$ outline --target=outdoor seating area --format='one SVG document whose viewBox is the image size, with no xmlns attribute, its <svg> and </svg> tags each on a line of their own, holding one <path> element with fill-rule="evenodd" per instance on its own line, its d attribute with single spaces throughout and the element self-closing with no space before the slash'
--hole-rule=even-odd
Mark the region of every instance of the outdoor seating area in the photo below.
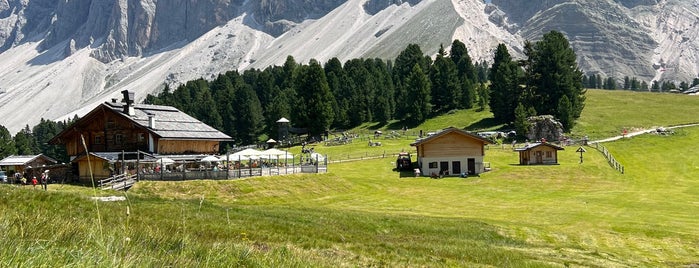
<svg viewBox="0 0 699 268">
<path fill-rule="evenodd" d="M 226 155 L 171 155 L 155 156 L 147 161 L 129 161 L 122 164 L 114 160 L 114 170 L 119 170 L 123 166 L 128 173 L 137 175 L 138 180 L 150 180 L 173 181 L 205 179 L 223 180 L 256 176 L 282 175 L 300 173 L 315 173 L 327 171 L 327 163 L 324 156 L 317 153 L 308 156 L 294 155 L 289 152 L 277 149 L 270 149 L 263 151 L 251 149 L 247 149 Z"/>
</svg>

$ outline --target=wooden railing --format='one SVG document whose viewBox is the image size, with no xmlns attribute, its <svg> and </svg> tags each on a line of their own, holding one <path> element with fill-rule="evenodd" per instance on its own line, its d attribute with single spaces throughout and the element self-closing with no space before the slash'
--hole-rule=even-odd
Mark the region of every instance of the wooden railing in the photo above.
<svg viewBox="0 0 699 268">
<path fill-rule="evenodd" d="M 624 166 L 615 159 L 612 154 L 608 151 L 606 147 L 605 147 L 599 143 L 589 143 L 588 146 L 594 148 L 603 154 L 612 168 L 616 169 L 618 171 L 622 174 L 624 174 L 625 170 Z"/>
<path fill-rule="evenodd" d="M 100 180 L 98 181 L 98 185 L 102 190 L 111 189 L 120 190 L 130 188 L 136 181 L 136 174 L 119 174 L 106 179 Z"/>
</svg>

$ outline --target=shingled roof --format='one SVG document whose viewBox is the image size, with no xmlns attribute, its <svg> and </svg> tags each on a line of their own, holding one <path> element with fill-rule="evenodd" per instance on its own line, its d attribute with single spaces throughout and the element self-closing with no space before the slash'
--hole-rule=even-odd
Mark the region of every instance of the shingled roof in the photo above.
<svg viewBox="0 0 699 268">
<path fill-rule="evenodd" d="M 138 104 L 133 104 L 134 111 L 133 115 L 124 114 L 123 109 L 124 103 L 110 102 L 105 102 L 103 105 L 148 130 L 163 139 L 199 139 L 222 140 L 231 140 L 231 137 L 185 113 L 173 107 L 169 106 Z M 150 126 L 150 117 L 153 117 L 155 123 L 153 127 Z"/>
</svg>

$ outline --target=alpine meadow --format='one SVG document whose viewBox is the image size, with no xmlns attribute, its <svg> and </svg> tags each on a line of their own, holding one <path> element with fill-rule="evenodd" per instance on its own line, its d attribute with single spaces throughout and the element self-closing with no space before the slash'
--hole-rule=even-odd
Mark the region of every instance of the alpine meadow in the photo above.
<svg viewBox="0 0 699 268">
<path fill-rule="evenodd" d="M 0 0 L 0 267 L 670 267 L 699 268 L 699 97 L 699 3 L 688 1 L 589 0 L 521 1 L 491 0 L 324 0 L 206 1 Z"/>
</svg>

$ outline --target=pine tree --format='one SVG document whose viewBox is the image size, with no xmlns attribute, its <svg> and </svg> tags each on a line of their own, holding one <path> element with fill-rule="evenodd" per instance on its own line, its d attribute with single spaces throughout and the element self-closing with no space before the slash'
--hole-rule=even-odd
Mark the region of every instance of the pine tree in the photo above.
<svg viewBox="0 0 699 268">
<path fill-rule="evenodd" d="M 235 115 L 235 129 L 238 134 L 236 139 L 239 144 L 254 144 L 258 142 L 258 138 L 264 129 L 264 118 L 262 112 L 262 108 L 258 96 L 248 84 L 235 90 L 234 100 L 236 104 Z"/>
<path fill-rule="evenodd" d="M 463 43 L 457 39 L 453 41 L 450 54 L 450 58 L 455 65 L 457 70 L 457 75 L 459 86 L 459 92 L 456 93 L 461 96 L 460 103 L 456 108 L 464 108 L 468 109 L 473 107 L 476 99 L 477 93 L 478 71 L 472 60 L 464 43 Z"/>
<path fill-rule="evenodd" d="M 552 31 L 543 36 L 542 40 L 537 42 L 534 46 L 532 74 L 532 83 L 536 88 L 535 100 L 532 104 L 540 114 L 548 114 L 555 115 L 560 114 L 558 104 L 563 97 L 567 97 L 570 103 L 571 110 L 570 111 L 572 118 L 578 119 L 584 107 L 585 95 L 585 91 L 581 83 L 582 72 L 578 69 L 576 61 L 576 55 L 564 35 L 560 32 Z"/>
<path fill-rule="evenodd" d="M 570 132 L 570 131 L 574 125 L 575 121 L 572 104 L 566 95 L 562 96 L 558 103 L 558 109 L 556 116 L 560 121 L 563 126 L 564 132 Z"/>
<path fill-rule="evenodd" d="M 346 87 L 347 79 L 347 75 L 341 63 L 338 58 L 334 57 L 324 64 L 324 69 L 330 90 L 335 100 L 332 104 L 332 108 L 334 112 L 334 120 L 332 126 L 336 128 L 346 128 L 350 127 L 348 115 L 348 110 L 349 96 L 342 93 Z"/>
<path fill-rule="evenodd" d="M 430 69 L 431 93 L 434 112 L 441 113 L 460 107 L 459 103 L 461 99 L 461 89 L 459 86 L 460 82 L 457 75 L 456 64 L 450 59 L 445 56 L 445 52 L 443 47 L 440 47 L 439 53 Z"/>
<path fill-rule="evenodd" d="M 403 120 L 412 109 L 408 99 L 408 88 L 406 84 L 406 80 L 410 75 L 415 64 L 419 65 L 421 70 L 425 71 L 429 71 L 429 57 L 425 57 L 418 44 L 409 44 L 396 58 L 392 72 L 393 80 L 396 92 L 396 111 L 395 118 Z"/>
<path fill-rule="evenodd" d="M 319 136 L 325 133 L 329 128 L 333 120 L 334 115 L 331 104 L 333 97 L 331 93 L 322 67 L 315 59 L 311 59 L 308 66 L 301 66 L 297 71 L 297 75 L 294 81 L 295 90 L 298 97 L 294 111 L 296 121 L 299 125 L 307 127 L 311 136 Z"/>
<path fill-rule="evenodd" d="M 429 80 L 422 70 L 419 64 L 415 64 L 411 73 L 406 80 L 406 85 L 408 89 L 407 100 L 411 108 L 407 120 L 414 124 L 420 123 L 427 119 L 428 116 L 431 112 L 431 104 L 430 85 Z"/>
<path fill-rule="evenodd" d="M 631 78 L 630 80 L 629 76 L 625 76 L 624 79 L 624 83 L 623 88 L 624 90 L 628 90 L 631 89 Z"/>
<path fill-rule="evenodd" d="M 14 155 L 17 154 L 17 148 L 16 148 L 14 140 L 10 133 L 8 129 L 1 125 L 0 126 L 0 158 L 4 158 L 10 155 Z"/>
<path fill-rule="evenodd" d="M 514 124 L 515 130 L 517 134 L 521 139 L 521 137 L 525 137 L 528 133 L 529 129 L 528 115 L 526 110 L 522 103 L 518 103 L 518 104 L 514 111 L 515 117 Z"/>
<path fill-rule="evenodd" d="M 517 63 L 513 62 L 508 50 L 504 44 L 499 44 L 496 50 L 493 63 L 490 72 L 490 100 L 489 105 L 496 121 L 504 123 L 508 123 L 514 121 L 514 108 L 519 101 L 518 90 L 519 86 L 518 69 Z"/>
<path fill-rule="evenodd" d="M 478 88 L 478 101 L 479 111 L 484 111 L 490 100 L 490 95 L 489 88 L 483 83 L 481 83 Z"/>
<path fill-rule="evenodd" d="M 33 134 L 28 125 L 27 125 L 15 135 L 14 140 L 15 145 L 17 150 L 17 154 L 22 155 L 34 155 L 40 153 L 40 149 L 39 148 L 36 140 Z"/>
<path fill-rule="evenodd" d="M 39 152 L 40 152 L 50 157 L 62 162 L 68 162 L 69 158 L 67 154 L 65 146 L 61 145 L 52 145 L 47 142 L 64 130 L 59 123 L 50 120 L 46 120 L 42 118 L 39 124 L 35 125 L 32 129 L 33 136 L 38 146 Z"/>
</svg>

